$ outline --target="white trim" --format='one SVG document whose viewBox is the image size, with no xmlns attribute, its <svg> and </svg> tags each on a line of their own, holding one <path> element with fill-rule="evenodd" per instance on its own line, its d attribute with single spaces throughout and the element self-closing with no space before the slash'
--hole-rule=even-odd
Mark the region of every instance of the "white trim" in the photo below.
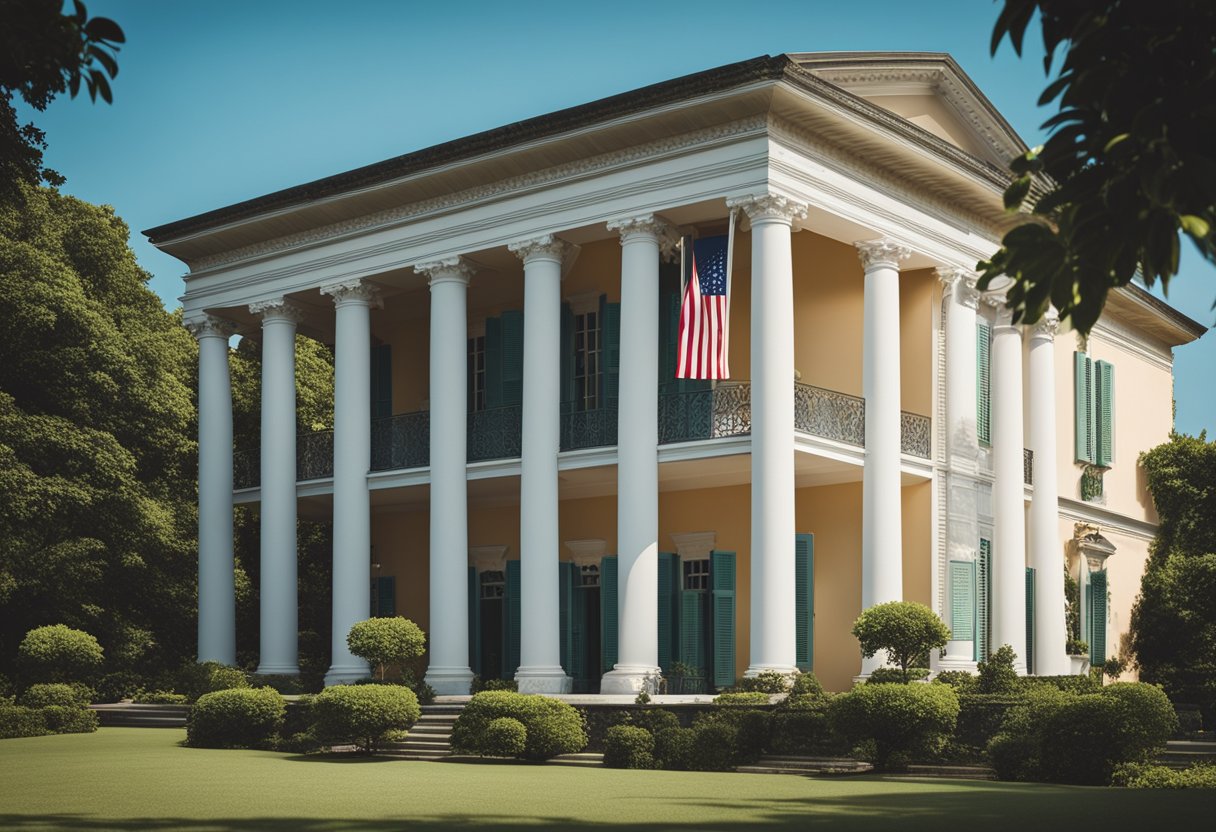
<svg viewBox="0 0 1216 832">
<path fill-rule="evenodd" d="M 682 561 L 697 560 L 707 560 L 716 545 L 716 531 L 702 531 L 698 532 L 672 532 L 670 536 Z"/>
<path fill-rule="evenodd" d="M 1150 522 L 1129 517 L 1097 505 L 1062 496 L 1059 500 L 1060 515 L 1063 519 L 1090 524 L 1104 531 L 1110 531 L 1144 541 L 1151 541 L 1157 536 L 1158 525 Z"/>
<path fill-rule="evenodd" d="M 468 547 L 468 563 L 475 568 L 478 573 L 489 571 L 503 571 L 505 568 L 506 554 L 509 548 L 506 544 L 486 546 Z"/>
<path fill-rule="evenodd" d="M 565 541 L 564 545 L 572 552 L 570 560 L 581 568 L 588 566 L 598 566 L 602 557 L 607 553 L 607 542 L 603 539 L 580 539 Z"/>
</svg>

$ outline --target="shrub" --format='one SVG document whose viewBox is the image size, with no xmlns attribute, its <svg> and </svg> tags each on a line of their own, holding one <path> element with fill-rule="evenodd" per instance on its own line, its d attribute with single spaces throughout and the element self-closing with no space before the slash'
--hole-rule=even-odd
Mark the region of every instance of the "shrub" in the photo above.
<svg viewBox="0 0 1216 832">
<path fill-rule="evenodd" d="M 955 728 L 959 712 L 959 698 L 949 686 L 939 685 L 874 684 L 857 686 L 851 691 L 833 698 L 829 711 L 830 724 L 839 734 L 854 743 L 873 741 L 872 759 L 878 769 L 887 768 L 897 755 L 901 757 L 933 750 L 941 746 Z"/>
<path fill-rule="evenodd" d="M 190 710 L 187 719 L 187 745 L 197 747 L 264 747 L 269 745 L 283 725 L 286 707 L 282 696 L 270 688 L 237 688 L 204 693 Z"/>
<path fill-rule="evenodd" d="M 96 701 L 102 703 L 111 703 L 130 698 L 142 691 L 147 683 L 144 677 L 134 672 L 119 671 L 103 675 L 98 681 L 96 687 Z"/>
<path fill-rule="evenodd" d="M 765 671 L 754 677 L 740 679 L 736 687 L 737 692 L 759 692 L 767 694 L 774 694 L 785 693 L 791 689 L 791 682 L 790 677 L 783 673 L 776 671 Z"/>
<path fill-rule="evenodd" d="M 70 628 L 62 624 L 34 628 L 27 633 L 18 648 L 18 659 L 32 678 L 38 681 L 55 682 L 77 681 L 88 678 L 103 663 L 103 650 L 95 637 L 86 632 Z"/>
<path fill-rule="evenodd" d="M 330 745 L 352 743 L 370 754 L 389 739 L 388 732 L 408 729 L 421 717 L 421 710 L 415 694 L 407 687 L 399 685 L 339 686 L 327 688 L 312 700 L 313 732 L 319 740 Z"/>
<path fill-rule="evenodd" d="M 1132 788 L 1155 788 L 1184 789 L 1191 788 L 1216 789 L 1216 766 L 1204 763 L 1195 764 L 1185 769 L 1177 770 L 1167 766 L 1138 763 L 1124 763 L 1115 767 L 1110 785 Z"/>
<path fill-rule="evenodd" d="M 47 734 L 46 719 L 42 709 L 35 709 L 13 704 L 5 700 L 0 700 L 0 739 L 39 736 Z"/>
<path fill-rule="evenodd" d="M 657 766 L 667 770 L 689 770 L 694 751 L 693 737 L 695 732 L 689 728 L 673 727 L 662 729 L 655 733 L 654 754 Z"/>
<path fill-rule="evenodd" d="M 204 662 L 200 663 L 187 663 L 178 670 L 176 683 L 172 687 L 186 696 L 189 701 L 194 701 L 208 693 L 225 690 L 249 688 L 249 683 L 245 673 L 238 668 L 224 665 L 217 662 Z"/>
<path fill-rule="evenodd" d="M 581 751 L 587 745 L 587 736 L 581 714 L 573 707 L 561 701 L 537 695 L 528 695 L 507 691 L 484 691 L 473 696 L 456 720 L 451 737 L 453 750 L 463 753 L 484 754 L 484 738 L 489 722 L 501 717 L 515 718 L 525 726 L 527 733 L 527 744 L 521 758 L 533 760 L 543 760 L 561 754 Z"/>
<path fill-rule="evenodd" d="M 489 721 L 482 739 L 482 749 L 485 756 L 502 757 L 519 757 L 523 755 L 526 749 L 527 741 L 527 730 L 524 724 L 518 720 L 510 717 L 500 717 Z"/>
<path fill-rule="evenodd" d="M 806 704 L 796 707 L 780 708 L 773 714 L 770 747 L 773 752 L 784 754 L 810 754 L 816 745 L 823 744 L 830 736 L 831 731 L 828 720 L 828 700 L 808 700 Z"/>
<path fill-rule="evenodd" d="M 79 687 L 63 683 L 42 683 L 31 685 L 19 698 L 19 704 L 32 708 L 39 708 L 53 706 L 72 708 L 78 708 L 87 705 L 90 697 Z"/>
<path fill-rule="evenodd" d="M 264 675 L 254 675 L 249 682 L 252 687 L 269 687 L 284 695 L 298 695 L 304 693 L 304 686 L 299 676 L 278 674 L 266 674 Z M 240 685 L 234 685 L 231 687 L 240 687 Z"/>
<path fill-rule="evenodd" d="M 934 683 L 950 685 L 959 695 L 978 692 L 978 677 L 974 674 L 964 671 L 945 671 L 940 673 L 933 679 Z"/>
<path fill-rule="evenodd" d="M 895 601 L 876 605 L 862 612 L 852 628 L 852 634 L 858 638 L 863 655 L 868 658 L 875 656 L 879 650 L 885 650 L 889 658 L 906 672 L 913 661 L 928 651 L 945 646 L 950 637 L 950 631 L 933 610 L 927 606 L 912 602 Z"/>
<path fill-rule="evenodd" d="M 660 731 L 681 726 L 679 720 L 675 713 L 657 708 L 646 708 L 635 711 L 629 715 L 632 724 L 647 731 L 652 735 L 656 735 Z"/>
<path fill-rule="evenodd" d="M 813 672 L 808 671 L 797 675 L 793 680 L 789 698 L 808 697 L 814 699 L 823 699 L 828 695 Z"/>
<path fill-rule="evenodd" d="M 655 740 L 651 733 L 640 727 L 628 725 L 619 725 L 609 728 L 605 736 L 604 764 L 609 767 L 628 769 L 650 769 L 655 767 L 654 751 Z"/>
<path fill-rule="evenodd" d="M 1045 720 L 1071 699 L 1070 695 L 1053 686 L 1044 685 L 1027 689 L 1021 695 L 1019 703 L 1008 710 L 999 732 L 988 742 L 987 755 L 999 778 L 1003 780 L 1032 780 L 1038 778 L 1039 768 L 1041 731 Z"/>
<path fill-rule="evenodd" d="M 94 711 L 80 705 L 64 706 L 52 705 L 41 708 L 47 731 L 56 734 L 79 733 L 91 733 L 96 731 L 99 726 L 99 717 Z"/>
<path fill-rule="evenodd" d="M 1049 686 L 1062 691 L 1076 694 L 1097 693 L 1102 690 L 1102 685 L 1096 682 L 1089 675 L 1065 675 L 1061 676 L 1030 676 L 1018 678 L 1017 688 L 1025 690 L 1041 686 Z"/>
<path fill-rule="evenodd" d="M 1018 676 L 1014 667 L 1016 656 L 1011 646 L 1006 644 L 1002 646 L 985 660 L 978 663 L 978 689 L 979 693 L 998 694 L 1008 694 L 1013 692 L 1019 684 Z"/>
<path fill-rule="evenodd" d="M 770 694 L 766 692 L 754 691 L 747 692 L 731 692 L 719 694 L 713 701 L 715 705 L 724 706 L 742 706 L 753 707 L 757 705 L 768 705 L 770 701 Z"/>
<path fill-rule="evenodd" d="M 708 720 L 696 723 L 692 729 L 691 750 L 687 763 L 689 769 L 700 771 L 729 771 L 734 769 L 735 749 L 738 731 L 724 721 Z"/>
<path fill-rule="evenodd" d="M 376 669 L 376 678 L 383 679 L 388 665 L 393 664 L 401 665 L 423 654 L 426 647 L 426 634 L 412 621 L 398 615 L 397 617 L 373 618 L 358 622 L 351 627 L 346 639 L 348 647 L 354 655 L 371 663 Z"/>
<path fill-rule="evenodd" d="M 472 680 L 471 691 L 472 695 L 484 691 L 490 691 L 505 690 L 514 692 L 518 690 L 518 683 L 513 679 L 490 678 L 484 680 L 477 676 Z"/>
<path fill-rule="evenodd" d="M 1129 762 L 1148 762 L 1163 748 L 1168 740 L 1178 730 L 1178 721 L 1175 709 L 1162 689 L 1156 685 L 1134 682 L 1118 682 L 1101 688 L 1101 695 L 1115 700 L 1121 708 L 1117 728 L 1120 741 L 1120 751 L 1123 759 Z"/>
<path fill-rule="evenodd" d="M 171 691 L 151 691 L 147 692 L 142 692 L 133 697 L 134 704 L 167 704 L 178 705 L 187 703 L 187 697 L 183 694 L 176 693 Z"/>
<path fill-rule="evenodd" d="M 1025 698 L 1021 696 L 969 693 L 959 693 L 959 697 L 960 709 L 954 737 L 956 743 L 969 749 L 985 750 L 992 738 L 998 734 L 1011 710 L 1024 704 Z"/>
<path fill-rule="evenodd" d="M 872 684 L 895 683 L 903 684 L 927 678 L 930 672 L 930 668 L 909 668 L 905 671 L 898 668 L 891 668 L 881 667 L 873 670 L 866 682 Z"/>
</svg>

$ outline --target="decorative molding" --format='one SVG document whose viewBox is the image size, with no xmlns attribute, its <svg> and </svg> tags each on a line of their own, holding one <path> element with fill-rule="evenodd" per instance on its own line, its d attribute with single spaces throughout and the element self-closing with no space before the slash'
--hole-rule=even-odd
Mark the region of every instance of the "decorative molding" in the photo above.
<svg viewBox="0 0 1216 832">
<path fill-rule="evenodd" d="M 413 269 L 417 274 L 424 275 L 428 278 L 428 286 L 432 287 L 438 283 L 451 282 L 457 282 L 467 286 L 476 269 L 472 262 L 461 256 L 454 256 L 433 261 L 416 264 Z"/>
<path fill-rule="evenodd" d="M 858 250 L 863 266 L 866 271 L 877 268 L 889 268 L 898 270 L 901 262 L 907 260 L 912 254 L 911 248 L 888 236 L 873 240 L 858 241 L 853 244 Z"/>
<path fill-rule="evenodd" d="M 363 279 L 355 279 L 322 286 L 319 291 L 324 295 L 329 295 L 333 300 L 336 307 L 351 303 L 361 304 L 381 308 L 383 304 L 379 288 Z"/>
<path fill-rule="evenodd" d="M 1084 557 L 1091 573 L 1103 569 L 1106 561 L 1110 556 L 1116 553 L 1117 548 L 1097 530 L 1089 531 L 1092 527 L 1088 524 L 1078 523 L 1078 533 L 1075 540 L 1078 553 Z M 1082 531 L 1089 532 L 1082 535 Z"/>
<path fill-rule="evenodd" d="M 607 553 L 607 542 L 602 539 L 580 539 L 576 540 L 565 541 L 565 545 L 572 554 L 571 561 L 581 567 L 590 566 L 598 566 L 601 558 Z"/>
<path fill-rule="evenodd" d="M 808 209 L 807 205 L 790 197 L 778 194 L 755 194 L 727 199 L 727 208 L 741 207 L 751 222 L 776 222 L 792 225 L 793 221 L 806 219 Z"/>
<path fill-rule="evenodd" d="M 597 291 L 591 291 L 572 295 L 565 299 L 570 308 L 570 312 L 575 315 L 585 314 L 591 312 L 598 312 L 601 292 Z"/>
<path fill-rule="evenodd" d="M 284 298 L 277 298 L 268 300 L 259 301 L 249 304 L 248 308 L 250 313 L 261 318 L 264 323 L 268 322 L 283 321 L 297 324 L 305 317 L 302 309 Z"/>
<path fill-rule="evenodd" d="M 552 234 L 544 234 L 533 238 L 508 244 L 508 250 L 517 255 L 525 265 L 533 260 L 544 259 L 553 260 L 563 263 L 573 248 L 570 243 Z"/>
<path fill-rule="evenodd" d="M 1098 505 L 1071 498 L 1061 497 L 1059 501 L 1060 515 L 1063 519 L 1091 525 L 1095 529 L 1099 528 L 1145 541 L 1150 541 L 1155 538 L 1158 530 L 1157 524 L 1124 515 Z"/>
<path fill-rule="evenodd" d="M 1169 347 L 1160 345 L 1146 339 L 1143 333 L 1107 316 L 1102 316 L 1095 324 L 1088 338 L 1083 338 L 1078 332 L 1078 349 L 1083 352 L 1088 352 L 1089 340 L 1095 334 L 1104 342 L 1130 352 L 1159 368 L 1173 373 L 1173 353 Z"/>
<path fill-rule="evenodd" d="M 501 571 L 505 570 L 506 554 L 509 547 L 505 545 L 468 547 L 468 562 L 478 573 L 492 571 Z"/>
<path fill-rule="evenodd" d="M 200 317 L 185 321 L 183 326 L 197 339 L 208 337 L 220 337 L 226 340 L 236 333 L 238 325 L 230 321 L 210 315 L 204 315 Z"/>
<path fill-rule="evenodd" d="M 607 221 L 607 230 L 619 233 L 621 245 L 631 242 L 636 239 L 649 240 L 653 239 L 662 248 L 668 238 L 673 238 L 678 245 L 678 237 L 668 222 L 650 213 L 634 217 L 611 220 Z"/>
<path fill-rule="evenodd" d="M 976 310 L 978 306 L 979 294 L 977 287 L 977 276 L 973 271 L 955 266 L 938 266 L 935 270 L 937 276 L 943 287 L 943 295 L 952 298 L 958 304 L 972 310 Z"/>
<path fill-rule="evenodd" d="M 1059 317 L 1057 312 L 1054 307 L 1049 306 L 1039 321 L 1029 327 L 1030 337 L 1049 341 L 1053 341 L 1059 329 Z"/>
<path fill-rule="evenodd" d="M 682 560 L 701 560 L 708 559 L 716 544 L 716 531 L 702 531 L 698 532 L 674 533 L 670 535 L 677 549 L 677 553 Z"/>
</svg>

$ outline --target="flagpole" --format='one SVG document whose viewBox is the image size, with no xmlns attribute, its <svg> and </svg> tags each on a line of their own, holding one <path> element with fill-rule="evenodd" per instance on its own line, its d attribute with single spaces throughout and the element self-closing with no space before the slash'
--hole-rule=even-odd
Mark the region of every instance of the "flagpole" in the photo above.
<svg viewBox="0 0 1216 832">
<path fill-rule="evenodd" d="M 726 258 L 726 308 L 727 324 L 724 328 L 724 354 L 729 362 L 729 335 L 730 331 L 729 322 L 731 298 L 731 287 L 735 237 L 735 229 L 738 207 L 734 206 L 730 209 Z"/>
</svg>

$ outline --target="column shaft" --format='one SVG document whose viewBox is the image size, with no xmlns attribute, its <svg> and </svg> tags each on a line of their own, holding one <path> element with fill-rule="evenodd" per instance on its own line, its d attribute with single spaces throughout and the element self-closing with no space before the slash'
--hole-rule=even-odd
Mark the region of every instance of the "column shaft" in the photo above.
<svg viewBox="0 0 1216 832">
<path fill-rule="evenodd" d="M 993 499 L 994 525 L 991 610 L 992 614 L 992 650 L 1008 643 L 1017 655 L 1015 666 L 1021 675 L 1026 671 L 1025 657 L 1026 651 L 1025 586 L 1026 546 L 1023 471 L 1023 411 L 1022 340 L 1019 328 L 1012 324 L 1010 315 L 1001 304 L 993 332 L 992 361 L 992 447 L 994 474 Z"/>
</svg>

